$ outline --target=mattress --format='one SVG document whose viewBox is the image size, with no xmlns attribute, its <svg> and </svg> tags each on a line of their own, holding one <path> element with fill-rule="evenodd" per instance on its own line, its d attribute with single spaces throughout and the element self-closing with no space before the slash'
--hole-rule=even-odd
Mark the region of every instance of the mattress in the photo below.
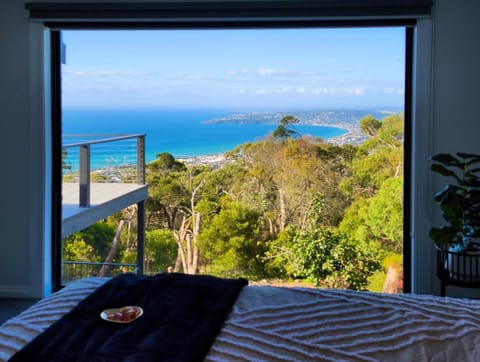
<svg viewBox="0 0 480 362">
<path fill-rule="evenodd" d="M 244 287 L 206 357 L 207 361 L 455 361 L 480 361 L 480 301 L 473 300 L 414 295 L 394 295 L 364 292 L 302 288 L 293 288 L 249 285 Z M 35 304 L 27 310 L 5 322 L 0 328 L 0 360 L 5 361 L 27 343 L 70 310 L 83 299 L 108 280 L 104 278 L 88 278 L 74 283 Z"/>
</svg>

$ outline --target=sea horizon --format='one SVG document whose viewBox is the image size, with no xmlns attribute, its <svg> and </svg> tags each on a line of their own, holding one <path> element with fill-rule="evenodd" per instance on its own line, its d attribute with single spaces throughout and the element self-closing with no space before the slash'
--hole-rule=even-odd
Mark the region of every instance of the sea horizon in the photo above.
<svg viewBox="0 0 480 362">
<path fill-rule="evenodd" d="M 152 109 L 72 108 L 63 108 L 62 134 L 64 134 L 63 145 L 90 139 L 88 135 L 100 134 L 104 135 L 121 134 L 145 134 L 146 142 L 145 158 L 147 163 L 153 161 L 158 153 L 170 153 L 176 158 L 186 158 L 222 154 L 232 150 L 240 144 L 257 141 L 265 137 L 277 127 L 282 115 L 303 111 L 297 110 L 290 112 L 278 112 L 278 122 L 270 124 L 258 123 L 207 123 L 211 120 L 240 114 L 261 114 L 261 111 L 245 110 L 213 109 Z M 94 152 L 92 147 L 92 169 L 103 168 L 113 165 L 135 164 L 137 157 L 133 154 L 135 149 L 131 144 L 123 146 L 117 143 L 116 148 L 124 149 L 121 153 L 107 156 L 106 150 Z M 303 136 L 308 135 L 326 140 L 347 134 L 350 130 L 346 122 L 336 125 L 294 125 L 295 129 Z M 75 150 L 68 149 L 68 156 L 66 161 L 75 170 L 78 166 L 78 156 Z M 365 109 L 365 115 L 380 111 L 370 109 Z M 67 137 L 80 134 L 86 137 L 82 139 Z M 109 146 L 108 153 L 115 147 Z M 274 113 L 268 110 L 263 113 Z M 302 112 L 312 112 L 310 109 Z M 381 109 L 386 107 L 377 107 Z"/>
</svg>

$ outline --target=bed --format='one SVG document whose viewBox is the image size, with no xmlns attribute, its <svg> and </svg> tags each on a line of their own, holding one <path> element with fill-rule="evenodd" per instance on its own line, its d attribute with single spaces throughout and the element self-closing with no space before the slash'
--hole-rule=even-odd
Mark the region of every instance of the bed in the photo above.
<svg viewBox="0 0 480 362">
<path fill-rule="evenodd" d="M 206 355 L 205 361 L 480 361 L 480 301 L 420 295 L 393 295 L 363 292 L 247 285 L 243 286 Z M 24 346 L 108 282 L 106 278 L 89 278 L 72 283 L 60 291 L 38 302 L 28 309 L 5 322 L 0 328 L 0 360 L 6 361 Z"/>
</svg>

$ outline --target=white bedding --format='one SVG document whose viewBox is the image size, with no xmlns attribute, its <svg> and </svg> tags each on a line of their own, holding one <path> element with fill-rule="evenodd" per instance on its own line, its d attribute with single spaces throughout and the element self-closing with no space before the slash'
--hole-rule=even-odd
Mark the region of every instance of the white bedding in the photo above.
<svg viewBox="0 0 480 362">
<path fill-rule="evenodd" d="M 428 296 L 400 295 L 390 295 L 361 292 L 261 286 L 246 286 L 242 291 L 207 357 L 208 361 L 480 361 L 480 301 Z M 108 279 L 90 278 L 73 283 L 59 292 L 39 302 L 19 315 L 5 322 L 0 328 L 0 360 L 4 361 L 53 322 L 65 314 L 79 302 Z"/>
</svg>

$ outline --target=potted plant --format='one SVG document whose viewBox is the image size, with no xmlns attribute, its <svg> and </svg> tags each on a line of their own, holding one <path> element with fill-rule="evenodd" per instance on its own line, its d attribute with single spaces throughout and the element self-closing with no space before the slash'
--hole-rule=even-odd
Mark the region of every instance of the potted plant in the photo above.
<svg viewBox="0 0 480 362">
<path fill-rule="evenodd" d="M 458 153 L 454 155 L 449 153 L 436 154 L 432 159 L 431 170 L 441 175 L 455 179 L 453 184 L 448 184 L 435 194 L 434 199 L 439 205 L 446 224 L 440 228 L 432 227 L 428 236 L 433 240 L 439 249 L 448 253 L 448 268 L 453 278 L 463 279 L 469 270 L 471 275 L 473 271 L 480 272 L 480 257 L 459 257 L 466 254 L 477 254 L 480 250 L 480 155 L 464 153 Z M 479 265 L 473 264 L 478 262 Z"/>
</svg>

